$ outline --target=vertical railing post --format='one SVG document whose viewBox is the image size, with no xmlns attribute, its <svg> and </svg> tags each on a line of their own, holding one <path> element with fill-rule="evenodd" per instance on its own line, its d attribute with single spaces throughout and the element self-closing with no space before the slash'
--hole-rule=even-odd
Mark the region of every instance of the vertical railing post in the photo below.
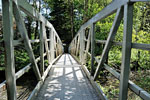
<svg viewBox="0 0 150 100">
<path fill-rule="evenodd" d="M 24 41 L 24 43 L 25 49 L 26 49 L 29 56 L 29 58 L 31 62 L 33 65 L 33 70 L 37 78 L 37 80 L 41 80 L 41 77 L 39 69 L 36 61 L 35 58 L 31 44 L 31 43 L 28 36 L 26 26 L 25 28 L 25 24 L 21 14 L 20 9 L 16 2 L 14 0 L 13 7 L 13 12 L 15 19 L 18 29 L 19 32 L 21 36 Z"/>
<path fill-rule="evenodd" d="M 43 30 L 44 26 L 42 22 L 40 24 L 40 71 L 42 76 L 44 72 L 44 41 Z"/>
<path fill-rule="evenodd" d="M 133 16 L 133 4 L 126 4 L 124 7 L 124 32 L 123 39 L 122 54 L 122 64 L 121 68 L 120 83 L 120 87 L 119 100 L 127 100 L 128 88 L 129 72 L 130 64 L 131 50 L 132 36 L 132 32 Z"/>
<path fill-rule="evenodd" d="M 60 49 L 59 40 L 57 41 L 58 45 L 57 44 L 58 51 L 58 57 L 60 54 Z"/>
<path fill-rule="evenodd" d="M 64 52 L 64 48 L 62 43 L 61 42 L 61 47 L 62 51 L 61 49 L 61 54 L 65 53 Z"/>
<path fill-rule="evenodd" d="M 74 50 L 73 42 L 72 40 L 71 49 L 71 54 L 73 54 L 73 48 Z"/>
<path fill-rule="evenodd" d="M 74 39 L 72 42 L 72 53 L 74 56 Z"/>
<path fill-rule="evenodd" d="M 68 54 L 69 52 L 72 56 L 72 43 L 70 43 L 70 45 L 68 47 Z"/>
<path fill-rule="evenodd" d="M 12 0 L 2 0 L 3 20 L 3 31 L 4 35 L 5 51 L 5 57 L 6 55 L 5 59 L 6 63 L 5 66 L 6 64 L 5 69 L 6 80 L 7 88 L 7 94 L 8 98 L 6 99 L 11 100 L 16 100 L 17 98 L 16 93 L 17 95 L 16 90 L 16 84 L 15 69 L 14 54 L 13 38 L 13 33 L 14 35 L 13 30 L 13 7 Z"/>
<path fill-rule="evenodd" d="M 88 31 L 88 36 L 86 45 L 85 50 L 84 59 L 84 63 L 86 63 L 87 57 L 88 51 L 89 53 L 90 46 L 91 40 L 90 42 L 91 38 L 91 33 L 89 29 Z"/>
<path fill-rule="evenodd" d="M 76 56 L 78 56 L 79 47 L 80 43 L 80 35 L 76 36 L 78 37 L 77 47 Z"/>
<path fill-rule="evenodd" d="M 85 44 L 84 40 L 85 30 L 83 29 L 80 33 L 80 60 L 81 64 L 84 64 L 83 61 L 84 63 L 84 59 L 82 58 L 84 58 L 84 54 Z"/>
<path fill-rule="evenodd" d="M 56 35 L 55 31 L 53 34 L 53 38 L 54 48 L 54 59 L 56 55 L 56 37 L 55 33 Z"/>
<path fill-rule="evenodd" d="M 51 61 L 50 60 L 49 48 L 47 38 L 47 36 L 45 24 L 42 24 L 43 33 L 43 37 L 45 46 L 46 53 L 48 61 L 49 65 Z"/>
<path fill-rule="evenodd" d="M 76 46 L 76 39 L 75 37 L 74 44 L 74 49 L 73 53 L 75 56 Z"/>
<path fill-rule="evenodd" d="M 50 41 L 51 39 L 50 44 L 50 49 L 51 61 L 52 62 L 54 58 L 54 32 L 52 27 L 51 29 L 50 33 L 51 31 L 50 36 Z"/>
<path fill-rule="evenodd" d="M 52 42 L 51 38 L 52 28 L 50 28 L 49 31 L 49 39 L 50 39 L 49 44 L 49 48 L 50 58 L 50 62 L 51 60 L 51 40 Z"/>
<path fill-rule="evenodd" d="M 74 49 L 73 53 L 75 56 L 76 46 L 76 39 L 75 37 L 74 44 Z"/>
<path fill-rule="evenodd" d="M 94 22 L 91 26 L 90 30 L 91 32 L 91 74 L 93 77 L 94 73 L 94 62 L 95 58 L 94 60 L 95 54 L 94 55 L 95 47 L 95 26 Z"/>
<path fill-rule="evenodd" d="M 57 36 L 56 45 L 56 58 L 59 54 L 59 49 L 58 42 L 58 38 Z"/>
<path fill-rule="evenodd" d="M 75 43 L 75 48 L 74 55 L 76 55 L 77 47 L 77 38 L 76 36 Z"/>
<path fill-rule="evenodd" d="M 57 49 L 58 51 L 57 44 L 57 37 L 55 37 L 55 53 L 57 58 Z"/>
</svg>

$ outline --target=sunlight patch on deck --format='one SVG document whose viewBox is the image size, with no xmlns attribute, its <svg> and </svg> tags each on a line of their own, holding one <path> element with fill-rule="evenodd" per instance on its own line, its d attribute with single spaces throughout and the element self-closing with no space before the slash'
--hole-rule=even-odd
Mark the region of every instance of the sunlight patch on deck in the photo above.
<svg viewBox="0 0 150 100">
<path fill-rule="evenodd" d="M 99 100 L 98 96 L 97 96 L 96 92 L 91 85 L 89 81 L 82 71 L 80 65 L 73 59 L 71 55 L 67 54 L 64 54 L 57 62 L 52 68 L 49 73 L 49 75 L 43 85 L 35 100 Z"/>
</svg>

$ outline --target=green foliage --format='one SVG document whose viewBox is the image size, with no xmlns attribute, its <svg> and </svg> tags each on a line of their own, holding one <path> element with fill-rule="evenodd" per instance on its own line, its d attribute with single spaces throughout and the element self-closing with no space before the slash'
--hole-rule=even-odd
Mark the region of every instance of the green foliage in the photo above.
<svg viewBox="0 0 150 100">
<path fill-rule="evenodd" d="M 2 48 L 4 47 L 0 47 L 0 70 L 4 70 L 4 62 L 5 64 L 4 59 L 5 61 L 4 52 L 4 48 Z M 1 46 L 2 46 L 2 43 L 0 43 Z"/>
<path fill-rule="evenodd" d="M 145 71 L 144 69 L 144 71 L 140 70 L 138 72 L 138 79 L 136 79 L 135 83 L 139 86 L 143 88 L 145 90 L 149 92 L 150 92 L 150 79 L 149 74 L 150 76 L 149 71 Z"/>
<path fill-rule="evenodd" d="M 52 23 L 59 35 L 63 41 L 64 42 L 69 44 L 71 41 L 72 40 L 71 33 L 70 17 L 69 13 L 70 15 L 69 9 L 68 2 L 66 2 L 63 0 L 44 0 L 48 5 L 50 7 L 50 11 L 51 11 L 49 15 L 50 17 L 48 18 L 51 23 Z"/>
<path fill-rule="evenodd" d="M 49 21 L 53 24 L 56 30 L 60 36 L 64 43 L 70 43 L 72 39 L 72 34 L 73 36 L 74 36 L 78 31 L 82 24 L 83 24 L 93 16 L 103 9 L 103 8 L 108 4 L 113 0 L 107 0 L 103 1 L 97 0 L 44 0 L 47 5 L 49 6 L 50 11 L 49 18 L 48 16 Z M 113 19 L 109 18 L 107 19 L 108 23 L 108 27 L 110 26 L 109 22 L 111 23 L 113 23 L 109 21 Z M 71 30 L 72 25 L 73 23 L 73 35 L 71 31 Z M 72 24 L 71 22 L 71 18 L 73 18 L 73 22 Z M 71 13 L 71 9 L 73 12 L 73 14 Z M 74 8 L 72 9 L 70 8 Z M 107 28 L 106 26 L 105 28 Z M 47 10 L 47 7 L 46 8 Z"/>
<path fill-rule="evenodd" d="M 48 60 L 44 60 L 45 68 L 49 66 L 47 65 L 49 65 Z"/>
<path fill-rule="evenodd" d="M 112 66 L 114 66 L 114 64 L 118 66 L 121 66 L 121 62 L 122 56 L 120 48 L 116 47 L 114 47 L 110 50 L 109 55 L 109 64 Z"/>
<path fill-rule="evenodd" d="M 23 49 L 18 49 L 20 50 L 15 50 L 15 61 L 16 71 L 18 71 L 20 69 L 24 67 L 28 64 L 29 64 L 29 56 L 25 50 Z"/>
</svg>

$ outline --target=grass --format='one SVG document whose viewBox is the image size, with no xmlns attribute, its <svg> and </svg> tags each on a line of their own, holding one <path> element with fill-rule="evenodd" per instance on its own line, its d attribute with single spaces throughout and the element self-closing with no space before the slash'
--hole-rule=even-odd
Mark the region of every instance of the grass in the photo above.
<svg viewBox="0 0 150 100">
<path fill-rule="evenodd" d="M 109 100 L 118 100 L 119 94 L 119 80 L 115 78 L 112 74 L 109 73 L 108 75 L 104 77 L 105 76 L 101 76 L 97 82 L 102 90 Z M 132 75 L 130 75 L 130 80 L 132 81 L 140 87 L 144 89 L 146 91 L 150 93 L 150 75 L 149 71 L 135 71 L 130 73 L 132 73 Z M 128 90 L 128 100 L 142 100 L 142 99 L 129 89 Z M 105 79 L 106 77 L 107 79 L 107 80 Z"/>
</svg>

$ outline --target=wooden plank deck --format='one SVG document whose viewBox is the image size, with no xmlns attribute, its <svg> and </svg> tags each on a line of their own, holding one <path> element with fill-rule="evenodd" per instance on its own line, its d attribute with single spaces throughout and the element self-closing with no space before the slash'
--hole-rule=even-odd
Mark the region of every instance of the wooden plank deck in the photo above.
<svg viewBox="0 0 150 100">
<path fill-rule="evenodd" d="M 73 59 L 71 55 L 67 54 L 64 54 L 56 63 L 52 68 L 49 73 L 49 75 L 41 88 L 35 100 L 100 100 L 96 92 L 92 86 L 82 70 L 81 69 L 79 64 Z"/>
</svg>

